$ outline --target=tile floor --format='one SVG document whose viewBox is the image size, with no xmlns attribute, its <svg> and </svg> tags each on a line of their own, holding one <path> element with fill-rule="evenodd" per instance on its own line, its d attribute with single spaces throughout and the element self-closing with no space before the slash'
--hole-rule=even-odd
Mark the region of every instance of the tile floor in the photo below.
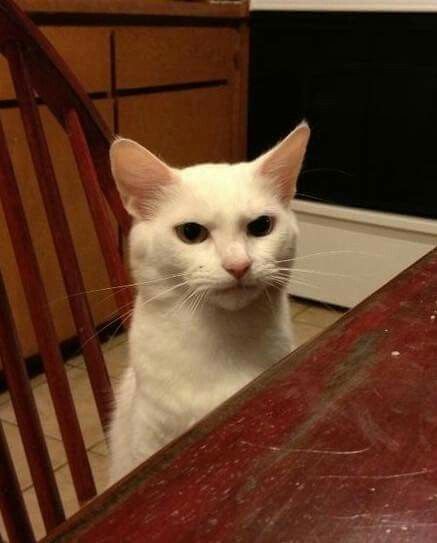
<svg viewBox="0 0 437 543">
<path fill-rule="evenodd" d="M 91 465 L 99 492 L 105 488 L 108 462 L 107 450 L 102 431 L 99 424 L 96 409 L 84 364 L 80 356 L 67 362 L 68 368 L 68 376 L 77 408 Z M 32 380 L 33 391 L 40 414 L 56 478 L 58 482 L 67 517 L 78 509 L 72 482 L 52 404 L 44 376 L 39 376 Z M 0 420 L 4 428 L 15 464 L 21 487 L 37 539 L 41 538 L 45 533 L 36 498 L 14 414 L 8 394 L 3 392 L 0 396 Z M 291 307 L 297 346 L 308 341 L 334 322 L 343 314 L 341 310 L 301 300 L 291 300 Z M 104 353 L 112 383 L 116 385 L 126 364 L 126 338 L 123 334 L 104 344 Z M 0 534 L 6 534 L 0 518 Z"/>
</svg>

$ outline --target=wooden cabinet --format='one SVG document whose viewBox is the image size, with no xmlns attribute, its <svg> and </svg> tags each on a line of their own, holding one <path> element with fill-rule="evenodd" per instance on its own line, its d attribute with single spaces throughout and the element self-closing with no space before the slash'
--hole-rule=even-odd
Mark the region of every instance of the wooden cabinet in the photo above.
<svg viewBox="0 0 437 543">
<path fill-rule="evenodd" d="M 76 26 L 52 26 L 42 25 L 40 28 L 80 81 L 85 90 L 90 93 L 95 92 L 110 92 L 111 83 L 110 48 L 110 29 L 104 27 Z M 15 100 L 15 95 L 6 60 L 0 55 L 0 100 Z"/>
<path fill-rule="evenodd" d="M 175 166 L 184 166 L 203 161 L 220 162 L 243 158 L 241 148 L 235 140 L 233 93 L 238 92 L 234 85 L 239 42 L 238 32 L 232 28 L 186 26 L 178 28 L 159 26 L 133 29 L 122 28 L 115 30 L 115 74 L 118 99 L 118 129 L 121 134 L 135 139 Z"/>
<path fill-rule="evenodd" d="M 232 128 L 229 120 L 231 112 L 231 96 L 227 86 L 218 85 L 209 87 L 130 96 L 120 98 L 118 108 L 120 133 L 138 141 L 172 165 L 178 167 L 206 161 L 213 162 L 230 161 L 232 157 Z"/>
<path fill-rule="evenodd" d="M 96 0 L 79 1 L 21 0 L 20 4 L 29 13 L 70 67 L 94 101 L 109 126 L 122 135 L 135 139 L 175 166 L 183 166 L 199 162 L 242 160 L 245 155 L 245 121 L 247 70 L 247 2 L 220 3 L 156 1 L 152 3 L 108 0 L 103 13 L 102 3 Z M 57 260 L 19 114 L 14 102 L 15 95 L 5 60 L 0 56 L 0 111 L 38 257 L 60 341 L 76 335 Z M 66 136 L 43 104 L 41 113 L 64 203 L 87 290 L 93 291 L 108 287 L 108 277 L 73 157 Z M 3 213 L 0 209 L 0 268 L 4 276 L 17 324 L 19 336 L 26 357 L 37 353 L 37 347 Z M 96 322 L 100 324 L 110 321 L 116 308 L 106 290 L 88 295 Z"/>
<path fill-rule="evenodd" d="M 141 87 L 151 87 L 213 81 L 227 81 L 231 75 L 233 67 L 234 39 L 235 32 L 230 28 L 202 27 L 195 26 L 171 27 L 152 26 L 132 29 L 124 28 L 115 31 L 115 63 L 117 78 L 117 89 L 123 89 Z"/>
</svg>

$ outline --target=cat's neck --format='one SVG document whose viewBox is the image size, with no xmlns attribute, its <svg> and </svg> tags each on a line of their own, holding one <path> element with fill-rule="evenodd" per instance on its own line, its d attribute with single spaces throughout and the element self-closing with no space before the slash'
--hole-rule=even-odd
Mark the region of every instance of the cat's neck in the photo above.
<svg viewBox="0 0 437 543">
<path fill-rule="evenodd" d="M 151 374 L 166 372 L 187 372 L 187 376 L 195 373 L 212 371 L 216 373 L 233 367 L 246 378 L 252 378 L 272 363 L 282 358 L 292 349 L 292 338 L 289 306 L 286 291 L 274 291 L 260 296 L 247 306 L 236 311 L 222 309 L 206 302 L 200 305 L 194 312 L 184 306 L 177 308 L 174 299 L 160 300 L 156 299 L 146 305 L 142 301 L 141 296 L 137 298 L 130 331 L 130 342 L 131 362 L 145 379 L 150 379 Z M 179 369 L 175 369 L 172 364 L 175 359 L 179 359 Z M 171 371 L 167 366 L 166 361 L 170 361 Z"/>
</svg>

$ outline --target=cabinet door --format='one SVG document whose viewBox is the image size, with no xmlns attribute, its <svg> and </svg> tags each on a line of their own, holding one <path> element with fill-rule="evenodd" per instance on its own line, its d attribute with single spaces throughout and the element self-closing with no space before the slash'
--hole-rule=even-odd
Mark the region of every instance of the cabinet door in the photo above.
<svg viewBox="0 0 437 543">
<path fill-rule="evenodd" d="M 110 72 L 110 28 L 82 27 L 67 26 L 65 27 L 39 27 L 81 83 L 86 92 L 109 92 L 111 79 Z M 0 56 L 0 100 L 11 100 L 16 98 L 5 57 Z"/>
<path fill-rule="evenodd" d="M 230 161 L 232 157 L 232 101 L 230 88 L 226 84 L 208 87 L 146 94 L 120 98 L 118 103 L 119 119 L 119 131 L 121 135 L 134 139 L 154 152 L 172 165 L 181 167 L 201 162 L 217 162 Z"/>
<path fill-rule="evenodd" d="M 193 26 L 189 27 L 167 26 L 152 26 L 148 27 L 134 27 L 115 29 L 115 65 L 117 89 L 145 88 L 212 81 L 225 81 L 232 78 L 235 31 L 230 28 Z"/>
<path fill-rule="evenodd" d="M 60 341 L 73 337 L 76 333 L 57 260 L 40 193 L 33 169 L 18 109 L 12 108 L 0 111 L 13 162 L 33 241 L 44 280 L 50 306 Z M 67 216 L 87 290 L 101 289 L 110 286 L 106 270 L 73 156 L 66 136 L 46 107 L 41 107 L 41 114 Z M 5 280 L 8 293 L 17 325 L 19 337 L 25 356 L 35 354 L 38 350 L 19 275 L 2 209 L 0 208 L 0 267 Z M 115 308 L 108 291 L 89 294 L 90 300 L 96 322 L 102 322 L 110 320 Z M 108 100 L 95 102 L 106 121 L 111 125 L 112 111 L 112 103 Z"/>
</svg>

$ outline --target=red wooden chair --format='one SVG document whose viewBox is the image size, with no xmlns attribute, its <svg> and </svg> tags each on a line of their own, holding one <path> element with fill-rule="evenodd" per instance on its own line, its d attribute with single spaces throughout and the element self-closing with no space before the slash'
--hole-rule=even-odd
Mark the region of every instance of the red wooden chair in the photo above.
<svg viewBox="0 0 437 543">
<path fill-rule="evenodd" d="M 54 170 L 37 103 L 40 99 L 49 109 L 68 135 L 112 286 L 127 285 L 127 278 L 119 252 L 119 241 L 110 223 L 111 219 L 107 204 L 118 222 L 123 233 L 127 233 L 131 222 L 122 205 L 110 173 L 108 151 L 112 136 L 93 104 L 69 69 L 37 28 L 11 0 L 2 0 L 0 4 L 0 53 L 7 58 L 26 136 L 71 309 L 88 371 L 90 381 L 103 428 L 107 423 L 112 391 L 90 309 Z M 59 343 L 24 211 L 3 128 L 0 115 L 0 197 L 38 344 L 79 503 L 83 503 L 95 496 L 96 490 L 59 347 Z M 0 355 L 6 380 L 11 396 L 44 524 L 48 533 L 63 521 L 65 517 L 19 345 L 5 289 L 0 277 Z M 0 424 L 0 506 L 9 539 L 14 542 L 26 542 L 34 539 L 4 435 Z M 120 311 L 131 303 L 131 294 L 127 289 L 113 288 L 114 296 Z"/>
</svg>

